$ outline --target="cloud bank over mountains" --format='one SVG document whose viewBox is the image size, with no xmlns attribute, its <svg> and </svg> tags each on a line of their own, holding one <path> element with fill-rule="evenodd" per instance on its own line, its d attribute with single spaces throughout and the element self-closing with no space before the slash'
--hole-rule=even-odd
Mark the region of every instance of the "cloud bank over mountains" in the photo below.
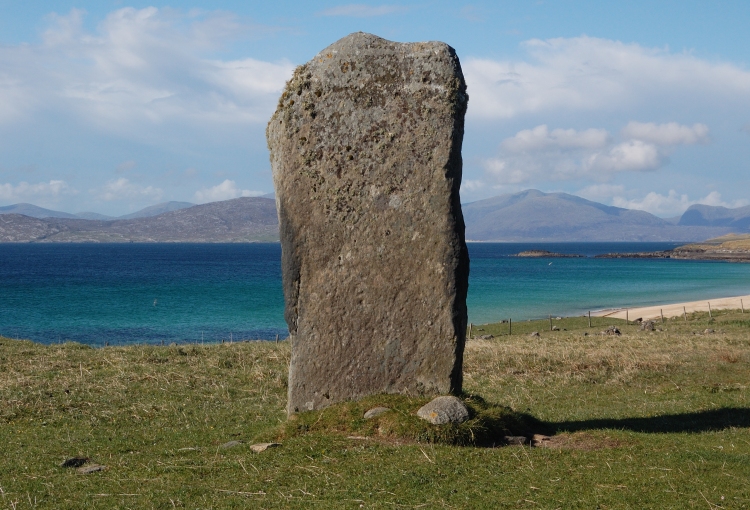
<svg viewBox="0 0 750 510">
<path fill-rule="evenodd" d="M 86 12 L 74 9 L 65 14 L 51 14 L 37 42 L 0 46 L 0 139 L 0 152 L 9 156 L 0 162 L 0 200 L 9 203 L 26 200 L 47 207 L 107 208 L 108 215 L 166 200 L 211 201 L 266 193 L 272 190 L 263 130 L 297 62 L 227 51 L 242 41 L 249 50 L 253 41 L 268 41 L 278 28 L 258 24 L 230 12 L 127 7 L 112 11 L 89 25 Z M 694 54 L 582 35 L 578 37 L 528 39 L 514 57 L 487 57 L 502 48 L 457 48 L 469 89 L 467 133 L 482 135 L 465 141 L 463 195 L 469 201 L 531 187 L 577 193 L 623 207 L 637 208 L 661 215 L 677 215 L 693 203 L 739 204 L 746 200 L 747 166 L 742 165 L 750 151 L 741 147 L 750 129 L 750 69 L 740 64 L 709 59 Z M 347 4 L 312 12 L 313 23 L 390 23 L 419 11 L 423 6 Z M 42 151 L 33 146 L 37 132 L 60 144 L 43 143 L 46 160 L 36 161 Z M 304 30 L 287 39 L 305 44 Z M 78 154 L 93 154 L 91 161 L 78 162 Z M 69 162 L 61 164 L 55 150 L 65 154 Z M 35 172 L 20 172 L 22 166 L 35 166 Z"/>
<path fill-rule="evenodd" d="M 575 191 L 587 187 L 591 199 L 607 201 L 613 205 L 640 209 L 661 215 L 677 215 L 694 203 L 723 204 L 719 190 L 702 197 L 675 191 L 674 174 L 702 172 L 707 175 L 688 176 L 684 181 L 693 181 L 693 187 L 703 187 L 722 174 L 721 162 L 703 156 L 711 168 L 695 168 L 700 163 L 687 161 L 685 154 L 695 154 L 700 146 L 708 147 L 704 154 L 717 154 L 710 124 L 737 122 L 736 130 L 742 129 L 743 115 L 750 115 L 750 70 L 733 63 L 708 61 L 686 52 L 675 53 L 666 48 L 651 48 L 604 39 L 583 36 L 545 40 L 532 39 L 523 44 L 524 57 L 517 60 L 465 59 L 463 67 L 469 87 L 470 103 L 468 118 L 489 130 L 504 124 L 524 124 L 526 119 L 550 118 L 569 125 L 534 124 L 498 141 L 493 156 L 475 158 L 484 173 L 472 176 L 462 189 L 470 194 L 476 190 L 516 191 L 529 186 Z M 609 183 L 621 191 L 619 195 L 590 193 L 600 183 Z M 620 122 L 620 128 L 606 128 L 595 124 L 580 128 L 587 122 Z M 651 189 L 643 190 L 644 174 L 651 174 L 647 184 Z M 725 144 L 726 132 L 721 132 L 718 140 Z M 658 175 L 668 166 L 670 177 Z M 739 205 L 747 199 L 741 198 L 728 202 Z M 673 165 L 673 157 L 679 160 L 679 166 Z"/>
<path fill-rule="evenodd" d="M 582 179 L 601 181 L 611 180 L 617 172 L 637 172 L 654 171 L 667 164 L 669 155 L 679 146 L 708 143 L 708 127 L 703 124 L 686 126 L 675 123 L 658 124 L 630 121 L 620 132 L 619 140 L 605 129 L 592 128 L 581 131 L 557 128 L 550 130 L 546 124 L 523 130 L 499 143 L 501 155 L 484 161 L 484 166 L 491 179 L 498 184 L 525 184 L 541 180 L 556 181 Z"/>
</svg>

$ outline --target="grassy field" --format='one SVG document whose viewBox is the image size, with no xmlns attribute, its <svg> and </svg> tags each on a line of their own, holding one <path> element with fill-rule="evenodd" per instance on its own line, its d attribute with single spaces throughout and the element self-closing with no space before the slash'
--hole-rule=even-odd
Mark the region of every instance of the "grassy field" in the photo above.
<svg viewBox="0 0 750 510">
<path fill-rule="evenodd" d="M 74 344 L 44 346 L 0 337 L 0 508 L 179 508 L 202 509 L 245 508 L 690 508 L 750 508 L 750 314 L 714 311 L 714 321 L 701 313 L 656 325 L 663 331 L 640 331 L 637 326 L 613 320 L 573 318 L 552 321 L 559 331 L 550 332 L 549 321 L 514 323 L 511 337 L 506 324 L 475 326 L 474 335 L 494 335 L 491 339 L 468 341 L 465 364 L 465 391 L 489 406 L 508 406 L 509 416 L 552 436 L 545 446 L 470 447 L 439 444 L 440 433 L 410 440 L 397 425 L 373 427 L 357 417 L 362 409 L 382 401 L 398 409 L 407 423 L 424 398 L 375 397 L 368 402 L 309 415 L 287 424 L 284 413 L 289 345 L 260 342 L 210 345 L 108 347 L 97 350 Z M 59 465 L 66 459 L 78 456 L 107 468 L 87 475 Z M 250 444 L 275 441 L 282 445 L 254 454 Z M 598 334 L 613 323 L 622 331 L 621 337 Z"/>
</svg>

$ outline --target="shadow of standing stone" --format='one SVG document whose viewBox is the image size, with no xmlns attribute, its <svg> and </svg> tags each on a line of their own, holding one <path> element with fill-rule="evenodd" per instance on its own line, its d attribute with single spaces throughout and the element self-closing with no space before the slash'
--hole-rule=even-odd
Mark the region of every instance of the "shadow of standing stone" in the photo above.
<svg viewBox="0 0 750 510">
<path fill-rule="evenodd" d="M 324 408 L 330 404 L 378 393 L 443 394 L 460 392 L 467 316 L 466 305 L 469 265 L 459 195 L 462 168 L 461 147 L 468 96 L 459 61 L 453 48 L 438 42 L 399 44 L 365 33 L 354 33 L 332 44 L 294 72 L 266 129 L 280 220 L 285 317 L 289 327 L 292 350 L 290 367 L 288 413 Z"/>
</svg>

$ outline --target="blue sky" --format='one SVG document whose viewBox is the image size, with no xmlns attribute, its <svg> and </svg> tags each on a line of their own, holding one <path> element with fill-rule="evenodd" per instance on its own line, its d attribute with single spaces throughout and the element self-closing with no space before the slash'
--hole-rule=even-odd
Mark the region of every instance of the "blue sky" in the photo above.
<svg viewBox="0 0 750 510">
<path fill-rule="evenodd" d="M 341 37 L 360 29 L 396 41 L 442 40 L 455 48 L 461 60 L 471 99 L 465 124 L 463 202 L 531 188 L 572 193 L 612 205 L 642 209 L 664 217 L 681 214 L 692 202 L 735 207 L 750 204 L 750 2 L 638 1 L 616 3 L 573 1 L 343 3 L 278 0 L 274 2 L 177 1 L 166 4 L 119 1 L 78 1 L 18 2 L 0 0 L 0 206 L 24 201 L 69 212 L 93 211 L 118 216 L 164 200 L 203 202 L 272 192 L 272 184 L 263 129 L 292 70 Z"/>
</svg>

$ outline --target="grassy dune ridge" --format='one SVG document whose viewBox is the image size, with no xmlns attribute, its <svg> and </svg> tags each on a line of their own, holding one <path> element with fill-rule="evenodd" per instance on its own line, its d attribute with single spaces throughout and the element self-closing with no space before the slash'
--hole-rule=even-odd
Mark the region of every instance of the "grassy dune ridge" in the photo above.
<svg viewBox="0 0 750 510">
<path fill-rule="evenodd" d="M 474 335 L 494 335 L 492 339 L 468 341 L 465 362 L 465 391 L 499 408 L 503 406 L 553 435 L 546 447 L 481 448 L 440 444 L 441 436 L 405 437 L 393 417 L 390 428 L 352 419 L 344 407 L 301 417 L 291 429 L 284 414 L 289 345 L 260 342 L 207 345 L 106 347 L 97 350 L 71 343 L 47 346 L 0 337 L 0 508 L 545 508 L 750 508 L 750 315 L 736 311 L 714 312 L 714 321 L 699 313 L 656 325 L 664 331 L 642 331 L 619 320 L 595 318 L 593 329 L 583 317 L 552 321 L 561 331 L 550 332 L 548 320 L 513 324 L 513 336 L 507 336 L 508 323 L 475 327 Z M 381 400 L 398 408 L 407 421 L 425 399 L 416 396 L 386 397 Z M 107 469 L 86 475 L 59 464 L 73 456 L 85 457 Z M 273 441 L 283 445 L 253 454 L 250 444 Z M 622 336 L 599 335 L 611 323 L 620 328 Z M 378 396 L 360 405 L 378 404 Z"/>
</svg>

